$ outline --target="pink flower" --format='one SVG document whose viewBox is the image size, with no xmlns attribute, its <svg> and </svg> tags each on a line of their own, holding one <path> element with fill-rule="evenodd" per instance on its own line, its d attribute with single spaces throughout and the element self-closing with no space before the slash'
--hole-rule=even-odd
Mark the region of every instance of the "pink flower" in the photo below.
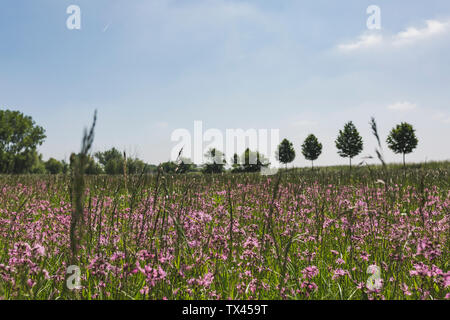
<svg viewBox="0 0 450 320">
<path fill-rule="evenodd" d="M 360 255 L 359 257 L 364 261 L 368 262 L 369 260 L 370 254 L 366 253 L 368 252 L 363 251 Z"/>
<path fill-rule="evenodd" d="M 336 269 L 333 274 L 332 279 L 335 280 L 346 275 L 350 275 L 349 274 L 347 270 L 340 269 Z"/>
<path fill-rule="evenodd" d="M 407 285 L 403 283 L 401 287 L 401 289 L 405 295 L 410 296 L 413 294 L 409 291 L 409 289 Z"/>
<path fill-rule="evenodd" d="M 147 295 L 149 293 L 149 289 L 148 286 L 144 286 L 140 291 L 141 294 L 143 295 Z"/>
<path fill-rule="evenodd" d="M 444 278 L 443 285 L 445 288 L 450 286 L 450 271 L 446 272 L 448 273 L 443 274 L 443 280 Z"/>
<path fill-rule="evenodd" d="M 364 288 L 365 287 L 365 283 L 364 282 L 360 282 L 358 283 L 356 288 L 359 289 L 359 290 Z"/>
<path fill-rule="evenodd" d="M 302 289 L 306 288 L 307 292 L 309 293 L 318 289 L 318 286 L 313 282 L 308 282 L 306 281 L 302 283 L 301 286 Z"/>
<path fill-rule="evenodd" d="M 49 278 L 50 280 L 50 277 L 48 271 L 45 269 L 42 270 L 42 271 L 44 275 L 44 278 L 48 280 Z"/>
<path fill-rule="evenodd" d="M 35 283 L 35 281 L 31 279 L 29 279 L 27 280 L 27 284 L 30 288 L 34 287 Z"/>
<path fill-rule="evenodd" d="M 37 253 L 40 256 L 44 256 L 45 254 L 45 249 L 42 245 L 38 244 L 36 244 L 32 249 L 32 251 Z"/>
<path fill-rule="evenodd" d="M 302 272 L 303 276 L 308 279 L 312 279 L 313 278 L 319 274 L 319 269 L 315 266 L 309 266 L 302 270 Z"/>
</svg>

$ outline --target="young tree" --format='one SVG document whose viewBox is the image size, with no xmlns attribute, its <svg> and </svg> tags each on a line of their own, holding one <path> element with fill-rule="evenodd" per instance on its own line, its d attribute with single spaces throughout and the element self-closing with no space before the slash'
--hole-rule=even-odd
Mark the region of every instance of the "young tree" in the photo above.
<svg viewBox="0 0 450 320">
<path fill-rule="evenodd" d="M 47 172 L 51 174 L 58 174 L 63 172 L 63 164 L 59 161 L 53 158 L 50 158 L 49 160 L 45 162 L 45 167 Z"/>
<path fill-rule="evenodd" d="M 95 160 L 91 155 L 87 154 L 83 155 L 79 153 L 78 154 L 74 153 L 72 153 L 70 157 L 68 167 L 66 172 L 70 172 L 75 173 L 76 167 L 79 163 L 76 162 L 80 160 L 78 159 L 83 159 L 84 174 L 89 175 L 96 175 L 104 173 L 102 166 L 97 162 Z"/>
<path fill-rule="evenodd" d="M 103 172 L 103 170 L 99 163 L 97 163 L 93 157 L 89 155 L 87 155 L 86 158 L 85 170 L 85 174 L 90 175 L 95 175 L 102 174 Z"/>
<path fill-rule="evenodd" d="M 216 149 L 217 148 L 210 148 L 205 154 L 206 159 L 207 157 L 207 161 L 205 164 L 203 171 L 205 173 L 221 173 L 224 171 L 224 167 L 226 163 L 225 156 L 221 151 Z"/>
<path fill-rule="evenodd" d="M 268 167 L 270 163 L 267 161 L 269 160 L 264 157 L 264 155 L 260 154 L 258 151 L 254 152 L 247 148 L 241 158 L 243 162 L 242 164 L 242 168 L 244 172 L 260 172 L 263 167 Z"/>
<path fill-rule="evenodd" d="M 46 137 L 44 129 L 36 124 L 30 116 L 26 116 L 18 111 L 4 110 L 0 110 L 0 173 L 25 173 L 30 172 L 37 158 L 37 146 L 41 145 Z"/>
<path fill-rule="evenodd" d="M 307 136 L 307 137 L 302 145 L 302 153 L 306 159 L 311 161 L 312 163 L 312 170 L 313 168 L 313 161 L 315 161 L 320 155 L 322 151 L 322 145 L 318 140 L 315 135 L 311 134 Z"/>
<path fill-rule="evenodd" d="M 177 165 L 178 164 L 172 161 L 166 161 L 168 162 L 161 163 L 160 166 L 161 167 L 163 172 L 166 173 L 176 173 Z"/>
<path fill-rule="evenodd" d="M 295 158 L 296 154 L 292 144 L 289 140 L 285 139 L 284 138 L 278 147 L 276 151 L 276 156 L 279 160 L 281 163 L 285 164 L 286 170 L 287 168 L 287 164 L 292 162 Z"/>
<path fill-rule="evenodd" d="M 106 174 L 114 175 L 117 174 L 123 174 L 124 162 L 124 158 L 123 154 L 113 147 L 109 150 L 103 152 L 99 152 L 95 153 L 95 157 L 97 158 L 99 162 L 102 166 Z"/>
<path fill-rule="evenodd" d="M 405 168 L 405 154 L 411 153 L 417 146 L 418 140 L 415 134 L 415 130 L 412 125 L 405 122 L 398 125 L 390 131 L 390 133 L 387 139 L 388 146 L 395 154 L 402 153 L 403 155 L 403 165 Z"/>
<path fill-rule="evenodd" d="M 350 121 L 344 125 L 344 130 L 339 130 L 339 135 L 336 140 L 335 143 L 338 150 L 338 154 L 342 157 L 346 158 L 347 157 L 349 158 L 350 168 L 351 170 L 351 162 L 352 158 L 358 155 L 362 151 L 363 147 L 363 143 L 362 139 L 352 121 Z"/>
<path fill-rule="evenodd" d="M 237 153 L 234 153 L 233 158 L 231 160 L 231 167 L 232 165 L 231 172 L 233 173 L 237 173 L 242 171 L 240 160 L 240 159 Z"/>
<path fill-rule="evenodd" d="M 68 163 L 64 160 L 61 161 L 62 167 L 62 172 L 63 174 L 67 174 L 69 171 L 69 167 L 70 169 L 69 163 Z"/>
<path fill-rule="evenodd" d="M 178 166 L 176 172 L 179 174 L 187 173 L 195 170 L 196 169 L 196 165 L 191 161 L 191 159 L 183 157 L 180 157 L 178 164 Z"/>
<path fill-rule="evenodd" d="M 45 165 L 45 163 L 42 159 L 42 154 L 38 154 L 37 152 L 34 152 L 32 156 L 35 159 L 31 161 L 33 163 L 30 169 L 25 172 L 28 172 L 34 174 L 46 174 L 47 172 Z"/>
</svg>

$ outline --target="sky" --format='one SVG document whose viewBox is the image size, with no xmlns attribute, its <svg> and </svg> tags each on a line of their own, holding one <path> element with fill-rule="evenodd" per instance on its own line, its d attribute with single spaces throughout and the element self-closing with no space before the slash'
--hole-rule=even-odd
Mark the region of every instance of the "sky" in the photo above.
<svg viewBox="0 0 450 320">
<path fill-rule="evenodd" d="M 450 159 L 450 2 L 445 0 L 414 1 L 370 0 L 316 1 L 272 0 L 70 0 L 2 0 L 0 4 L 0 108 L 18 110 L 30 116 L 46 130 L 47 138 L 39 149 L 44 158 L 68 159 L 71 153 L 80 149 L 83 129 L 91 124 L 94 109 L 99 112 L 93 151 L 101 151 L 114 147 L 155 164 L 168 160 L 177 141 L 170 141 L 174 130 L 184 128 L 193 133 L 195 120 L 202 121 L 203 128 L 229 129 L 279 129 L 279 136 L 293 142 L 297 155 L 293 166 L 310 166 L 301 154 L 301 144 L 309 133 L 314 133 L 323 144 L 323 152 L 315 165 L 347 164 L 347 160 L 339 157 L 334 143 L 339 131 L 347 121 L 353 121 L 363 138 L 364 150 L 353 162 L 374 154 L 376 142 L 370 131 L 369 119 L 375 116 L 383 143 L 384 156 L 388 162 L 401 162 L 403 158 L 388 149 L 385 142 L 389 129 L 404 120 L 415 127 L 419 142 L 417 149 L 406 157 L 408 163 Z M 65 12 L 70 5 L 78 5 L 81 11 L 81 29 L 67 29 L 66 21 L 71 15 Z M 371 4 L 380 7 L 381 30 L 369 30 L 366 23 L 370 15 L 366 11 Z"/>
</svg>

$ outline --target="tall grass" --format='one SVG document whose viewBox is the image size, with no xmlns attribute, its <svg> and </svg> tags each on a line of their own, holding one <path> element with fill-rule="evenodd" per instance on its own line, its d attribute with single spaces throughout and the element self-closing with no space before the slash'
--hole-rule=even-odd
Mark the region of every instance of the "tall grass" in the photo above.
<svg viewBox="0 0 450 320">
<path fill-rule="evenodd" d="M 259 299 L 449 299 L 450 275 L 449 269 L 450 221 L 449 162 L 411 165 L 405 170 L 400 166 L 385 164 L 375 120 L 371 120 L 371 128 L 380 148 L 375 150 L 381 166 L 365 165 L 352 169 L 336 167 L 328 168 L 283 170 L 273 177 L 256 174 L 172 175 L 163 172 L 161 166 L 155 175 L 127 173 L 126 152 L 122 176 L 84 176 L 93 140 L 97 114 L 89 131 L 85 130 L 80 154 L 71 156 L 71 174 L 67 176 L 0 176 L 0 299 Z M 73 291 L 66 286 L 68 265 L 80 266 L 82 287 Z M 366 272 L 380 269 L 382 274 L 372 284 L 367 278 L 376 276 Z"/>
<path fill-rule="evenodd" d="M 449 294 L 449 164 L 441 163 L 408 168 L 375 166 L 354 168 L 350 176 L 348 169 L 292 170 L 270 177 L 253 174 L 195 175 L 168 175 L 161 171 L 156 175 L 127 175 L 127 193 L 122 176 L 113 176 L 67 176 L 0 176 L 0 240 L 0 297 L 7 299 L 56 299 L 67 298 L 64 292 L 67 264 L 72 263 L 80 266 L 82 288 L 70 298 L 85 299 L 367 299 L 444 299 Z M 367 287 L 367 268 L 372 265 L 380 266 L 382 287 L 373 291 Z"/>
</svg>

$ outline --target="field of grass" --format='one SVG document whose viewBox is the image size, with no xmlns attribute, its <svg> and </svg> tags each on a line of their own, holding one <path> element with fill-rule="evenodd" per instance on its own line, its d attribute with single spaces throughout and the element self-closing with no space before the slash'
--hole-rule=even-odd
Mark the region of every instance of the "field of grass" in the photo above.
<svg viewBox="0 0 450 320">
<path fill-rule="evenodd" d="M 288 170 L 273 176 L 262 176 L 257 174 L 173 175 L 164 174 L 128 176 L 125 184 L 123 176 L 86 176 L 82 182 L 67 176 L 0 176 L 0 299 L 372 299 L 450 299 L 450 217 L 449 162 L 410 166 L 405 170 L 399 166 L 379 167 L 331 168 Z M 70 290 L 66 284 L 73 283 L 73 273 L 67 271 L 70 265 L 80 267 L 80 289 Z"/>
</svg>

